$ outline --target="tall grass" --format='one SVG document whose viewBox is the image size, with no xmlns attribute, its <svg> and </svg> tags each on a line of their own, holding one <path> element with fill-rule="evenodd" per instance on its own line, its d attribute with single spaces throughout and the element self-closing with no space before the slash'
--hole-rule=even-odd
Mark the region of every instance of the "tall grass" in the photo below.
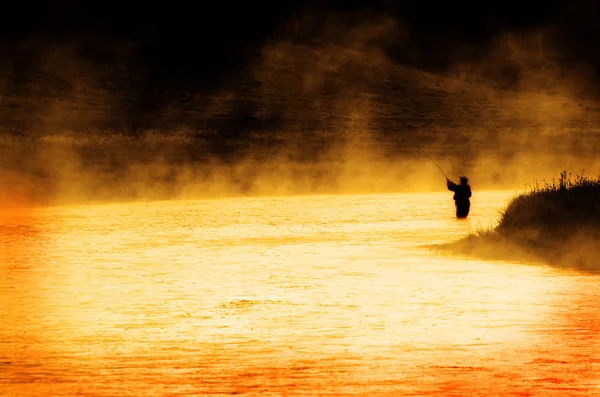
<svg viewBox="0 0 600 397">
<path fill-rule="evenodd" d="M 498 226 L 492 229 L 482 230 L 454 243 L 444 246 L 454 251 L 490 259 L 502 259 L 526 261 L 541 261 L 554 266 L 571 268 L 600 273 L 600 176 L 595 178 L 582 175 L 572 175 L 563 170 L 558 178 L 549 181 L 535 182 L 529 191 L 514 198 L 503 212 Z"/>
<path fill-rule="evenodd" d="M 584 226 L 596 226 L 600 228 L 600 176 L 594 178 L 582 175 L 574 175 L 563 170 L 558 179 L 553 178 L 549 181 L 536 182 L 530 187 L 530 191 L 513 199 L 503 213 L 497 230 L 501 233 L 510 233 L 516 230 L 536 228 L 545 232 L 554 232 L 565 231 Z"/>
</svg>

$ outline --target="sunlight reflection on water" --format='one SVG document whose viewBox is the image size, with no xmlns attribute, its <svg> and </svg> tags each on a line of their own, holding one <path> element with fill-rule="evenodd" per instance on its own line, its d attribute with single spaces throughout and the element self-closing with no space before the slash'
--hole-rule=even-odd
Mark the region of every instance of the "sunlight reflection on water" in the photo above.
<svg viewBox="0 0 600 397">
<path fill-rule="evenodd" d="M 109 396 L 164 394 L 195 395 L 201 394 L 440 395 L 589 395 L 600 390 L 599 277 L 556 270 L 548 267 L 440 256 L 427 251 L 422 245 L 454 240 L 480 227 L 491 227 L 512 192 L 478 192 L 468 221 L 456 221 L 448 194 L 416 194 L 290 197 L 107 205 L 39 209 L 27 214 L 3 214 L 0 219 L 0 234 L 5 249 L 0 254 L 0 326 L 0 395 L 20 396 L 77 394 Z"/>
</svg>

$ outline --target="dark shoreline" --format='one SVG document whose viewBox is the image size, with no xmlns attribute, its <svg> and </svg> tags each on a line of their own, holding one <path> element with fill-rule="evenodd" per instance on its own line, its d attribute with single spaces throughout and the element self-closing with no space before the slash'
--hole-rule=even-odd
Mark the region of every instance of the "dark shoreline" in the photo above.
<svg viewBox="0 0 600 397">
<path fill-rule="evenodd" d="M 480 231 L 454 242 L 437 246 L 432 248 L 485 259 L 505 260 L 529 262 L 540 262 L 555 267 L 580 270 L 585 272 L 600 273 L 600 176 L 593 178 L 578 176 L 573 177 L 564 171 L 557 180 L 534 186 L 530 192 L 519 195 L 512 200 L 504 212 L 498 226 L 492 229 Z"/>
</svg>

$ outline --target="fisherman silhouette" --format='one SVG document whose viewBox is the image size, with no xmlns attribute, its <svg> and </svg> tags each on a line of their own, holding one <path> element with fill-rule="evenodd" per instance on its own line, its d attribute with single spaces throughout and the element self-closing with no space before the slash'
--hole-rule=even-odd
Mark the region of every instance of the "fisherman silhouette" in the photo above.
<svg viewBox="0 0 600 397">
<path fill-rule="evenodd" d="M 456 218 L 465 218 L 468 216 L 470 208 L 471 187 L 468 183 L 468 178 L 465 176 L 459 176 L 460 184 L 456 184 L 450 180 L 451 179 L 446 178 L 448 190 L 455 192 L 453 198 L 454 199 L 456 208 Z"/>
</svg>

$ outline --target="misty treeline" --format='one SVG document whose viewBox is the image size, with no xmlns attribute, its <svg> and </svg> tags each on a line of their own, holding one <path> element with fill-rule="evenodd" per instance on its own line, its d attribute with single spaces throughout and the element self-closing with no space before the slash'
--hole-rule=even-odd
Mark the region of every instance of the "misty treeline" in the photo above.
<svg viewBox="0 0 600 397">
<path fill-rule="evenodd" d="M 302 6 L 288 4 L 262 10 L 259 3 L 232 8 L 224 3 L 214 10 L 207 5 L 203 13 L 189 13 L 183 4 L 168 5 L 163 2 L 121 5 L 111 1 L 84 6 L 74 1 L 45 3 L 45 7 L 17 14 L 3 26 L 0 66 L 1 118 L 4 127 L 18 130 L 112 128 L 130 131 L 148 128 L 175 128 L 181 126 L 220 130 L 276 129 L 287 121 L 276 115 L 264 118 L 246 96 L 262 95 L 262 81 L 254 77 L 264 66 L 265 48 L 270 49 L 277 43 L 311 46 L 316 54 L 329 51 L 331 45 L 368 53 L 376 51 L 392 62 L 442 74 L 464 81 L 484 82 L 504 90 L 527 89 L 554 93 L 559 85 L 564 86 L 567 74 L 571 84 L 575 75 L 579 81 L 570 88 L 570 94 L 590 96 L 597 93 L 592 68 L 596 51 L 582 35 L 596 32 L 599 25 L 593 23 L 593 6 L 582 1 L 545 5 L 534 12 L 537 17 L 521 18 L 515 11 L 532 12 L 518 2 L 451 4 L 431 2 L 372 2 L 367 6 L 362 3 L 308 2 Z M 212 112 L 215 94 L 221 99 L 225 92 L 233 92 L 238 99 L 234 110 Z M 343 91 L 346 75 L 340 77 L 334 90 Z M 312 95 L 327 95 L 330 84 Z M 367 95 L 371 87 L 361 88 Z M 314 128 L 328 128 L 323 124 Z"/>
<path fill-rule="evenodd" d="M 250 18 L 252 5 L 245 5 L 233 14 L 187 13 L 185 7 L 164 9 L 155 1 L 140 9 L 127 4 L 115 20 L 108 8 L 94 3 L 92 23 L 86 24 L 86 18 L 62 24 L 65 15 L 79 16 L 66 1 L 67 12 L 43 13 L 43 27 L 23 32 L 2 27 L 4 41 L 0 49 L 0 202 L 31 200 L 42 203 L 269 194 L 332 193 L 433 190 L 445 187 L 438 170 L 416 148 L 424 148 L 452 175 L 469 174 L 477 189 L 518 187 L 561 167 L 596 172 L 600 147 L 597 124 L 600 108 L 595 99 L 595 74 L 591 64 L 565 53 L 559 26 L 542 24 L 500 25 L 480 36 L 483 21 L 470 32 L 457 32 L 468 10 L 447 8 L 444 19 L 423 7 L 412 15 L 378 6 L 371 9 L 322 6 L 270 10 L 256 19 Z"/>
</svg>

